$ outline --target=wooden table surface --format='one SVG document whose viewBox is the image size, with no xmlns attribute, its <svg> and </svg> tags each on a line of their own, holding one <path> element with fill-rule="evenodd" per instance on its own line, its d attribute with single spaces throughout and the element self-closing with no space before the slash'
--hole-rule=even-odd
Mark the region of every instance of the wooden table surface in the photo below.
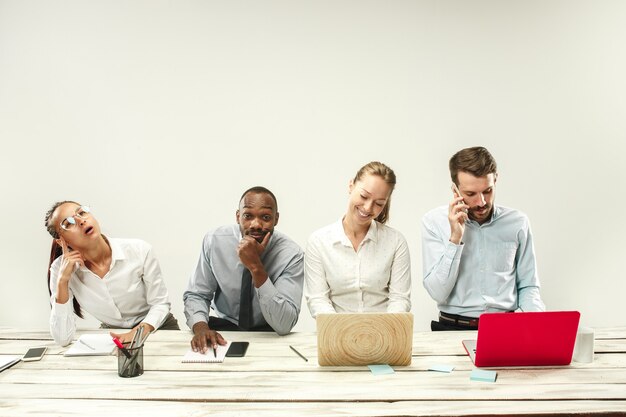
<svg viewBox="0 0 626 417">
<path fill-rule="evenodd" d="M 144 374 L 135 378 L 120 378 L 117 374 L 117 358 L 113 356 L 81 357 L 64 357 L 62 353 L 67 349 L 55 345 L 47 332 L 0 328 L 0 355 L 23 355 L 30 346 L 49 346 L 42 361 L 20 363 L 0 373 L 0 416 L 56 415 L 71 416 L 221 416 L 244 415 L 267 416 L 357 416 L 581 414 L 626 415 L 626 327 L 596 329 L 594 362 L 590 364 L 573 363 L 565 367 L 498 369 L 496 383 L 470 381 L 470 373 L 474 368 L 461 344 L 461 340 L 476 337 L 476 332 L 414 332 L 412 365 L 405 367 L 396 367 L 393 375 L 374 375 L 365 367 L 319 367 L 316 355 L 316 337 L 314 333 L 295 333 L 282 337 L 269 333 L 222 332 L 227 340 L 251 342 L 245 358 L 228 358 L 221 364 L 183 364 L 180 360 L 189 347 L 191 333 L 187 331 L 160 331 L 150 336 L 144 348 Z M 452 365 L 456 368 L 450 374 L 427 371 L 434 364 Z M 306 362 L 290 349 L 291 344 L 310 360 Z M 82 333 L 99 333 L 101 329 Z"/>
</svg>

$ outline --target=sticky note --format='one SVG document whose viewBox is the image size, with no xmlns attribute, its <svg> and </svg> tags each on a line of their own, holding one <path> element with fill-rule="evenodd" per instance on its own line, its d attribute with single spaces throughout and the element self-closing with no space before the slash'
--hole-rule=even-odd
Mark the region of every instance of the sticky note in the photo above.
<svg viewBox="0 0 626 417">
<path fill-rule="evenodd" d="M 442 364 L 437 364 L 430 366 L 428 370 L 431 371 L 435 371 L 439 372 L 450 373 L 454 370 L 454 366 Z"/>
<path fill-rule="evenodd" d="M 392 374 L 396 372 L 390 366 L 385 364 L 382 365 L 368 365 L 369 368 L 373 375 L 378 375 Z"/>
<path fill-rule="evenodd" d="M 491 371 L 476 369 L 475 369 L 471 372 L 470 379 L 471 380 L 475 381 L 490 382 L 495 382 L 496 380 L 497 374 L 495 371 Z"/>
</svg>

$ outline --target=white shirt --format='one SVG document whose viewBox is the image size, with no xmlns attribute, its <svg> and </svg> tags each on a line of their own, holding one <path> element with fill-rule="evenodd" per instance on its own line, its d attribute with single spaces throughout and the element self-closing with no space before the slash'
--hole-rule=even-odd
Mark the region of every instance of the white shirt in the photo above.
<svg viewBox="0 0 626 417">
<path fill-rule="evenodd" d="M 76 315 L 73 311 L 72 301 L 75 296 L 83 309 L 102 322 L 115 327 L 130 328 L 142 321 L 151 325 L 157 330 L 164 321 L 170 310 L 168 295 L 157 259 L 153 256 L 150 245 L 142 240 L 132 239 L 117 239 L 109 238 L 108 241 L 112 251 L 112 258 L 110 269 L 102 279 L 84 266 L 75 270 L 70 278 L 69 289 L 69 300 L 64 304 L 56 303 L 57 284 L 62 257 L 57 258 L 51 266 L 50 284 L 52 309 L 50 319 L 50 330 L 55 342 L 64 346 L 70 343 L 74 336 Z"/>
<path fill-rule="evenodd" d="M 310 236 L 305 253 L 305 294 L 311 314 L 314 318 L 318 313 L 347 312 L 405 312 L 411 309 L 410 295 L 411 283 L 409 250 L 405 238 L 397 231 L 373 220 L 367 234 L 356 251 L 345 234 L 341 220 L 315 232 Z"/>
</svg>

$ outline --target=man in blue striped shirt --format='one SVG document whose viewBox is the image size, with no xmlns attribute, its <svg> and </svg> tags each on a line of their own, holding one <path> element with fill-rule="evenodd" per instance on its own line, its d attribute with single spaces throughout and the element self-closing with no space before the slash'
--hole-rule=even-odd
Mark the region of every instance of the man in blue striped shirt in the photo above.
<svg viewBox="0 0 626 417">
<path fill-rule="evenodd" d="M 537 271 L 530 224 L 527 216 L 518 210 L 495 205 L 495 189 L 497 177 L 497 166 L 494 158 L 485 147 L 471 147 L 457 152 L 449 162 L 454 197 L 448 205 L 431 210 L 422 218 L 422 238 L 424 286 L 440 308 L 439 320 L 431 323 L 431 330 L 468 330 L 477 329 L 479 315 L 484 312 L 545 311 L 545 306 L 540 297 Z"/>
</svg>

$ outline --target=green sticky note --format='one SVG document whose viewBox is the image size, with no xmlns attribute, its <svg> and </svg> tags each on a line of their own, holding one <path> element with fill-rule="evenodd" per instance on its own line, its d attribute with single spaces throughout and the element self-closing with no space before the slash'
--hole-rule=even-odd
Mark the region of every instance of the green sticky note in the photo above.
<svg viewBox="0 0 626 417">
<path fill-rule="evenodd" d="M 395 373 L 395 372 L 392 367 L 386 364 L 381 364 L 383 365 L 368 365 L 369 368 L 373 375 L 378 375 L 392 374 Z"/>
<path fill-rule="evenodd" d="M 470 380 L 476 381 L 489 382 L 494 382 L 496 381 L 497 373 L 494 371 L 482 370 L 478 369 L 474 369 L 471 373 L 470 378 Z"/>
<path fill-rule="evenodd" d="M 439 372 L 450 373 L 454 370 L 454 366 L 441 364 L 437 364 L 429 367 L 428 371 L 435 371 Z"/>
</svg>

